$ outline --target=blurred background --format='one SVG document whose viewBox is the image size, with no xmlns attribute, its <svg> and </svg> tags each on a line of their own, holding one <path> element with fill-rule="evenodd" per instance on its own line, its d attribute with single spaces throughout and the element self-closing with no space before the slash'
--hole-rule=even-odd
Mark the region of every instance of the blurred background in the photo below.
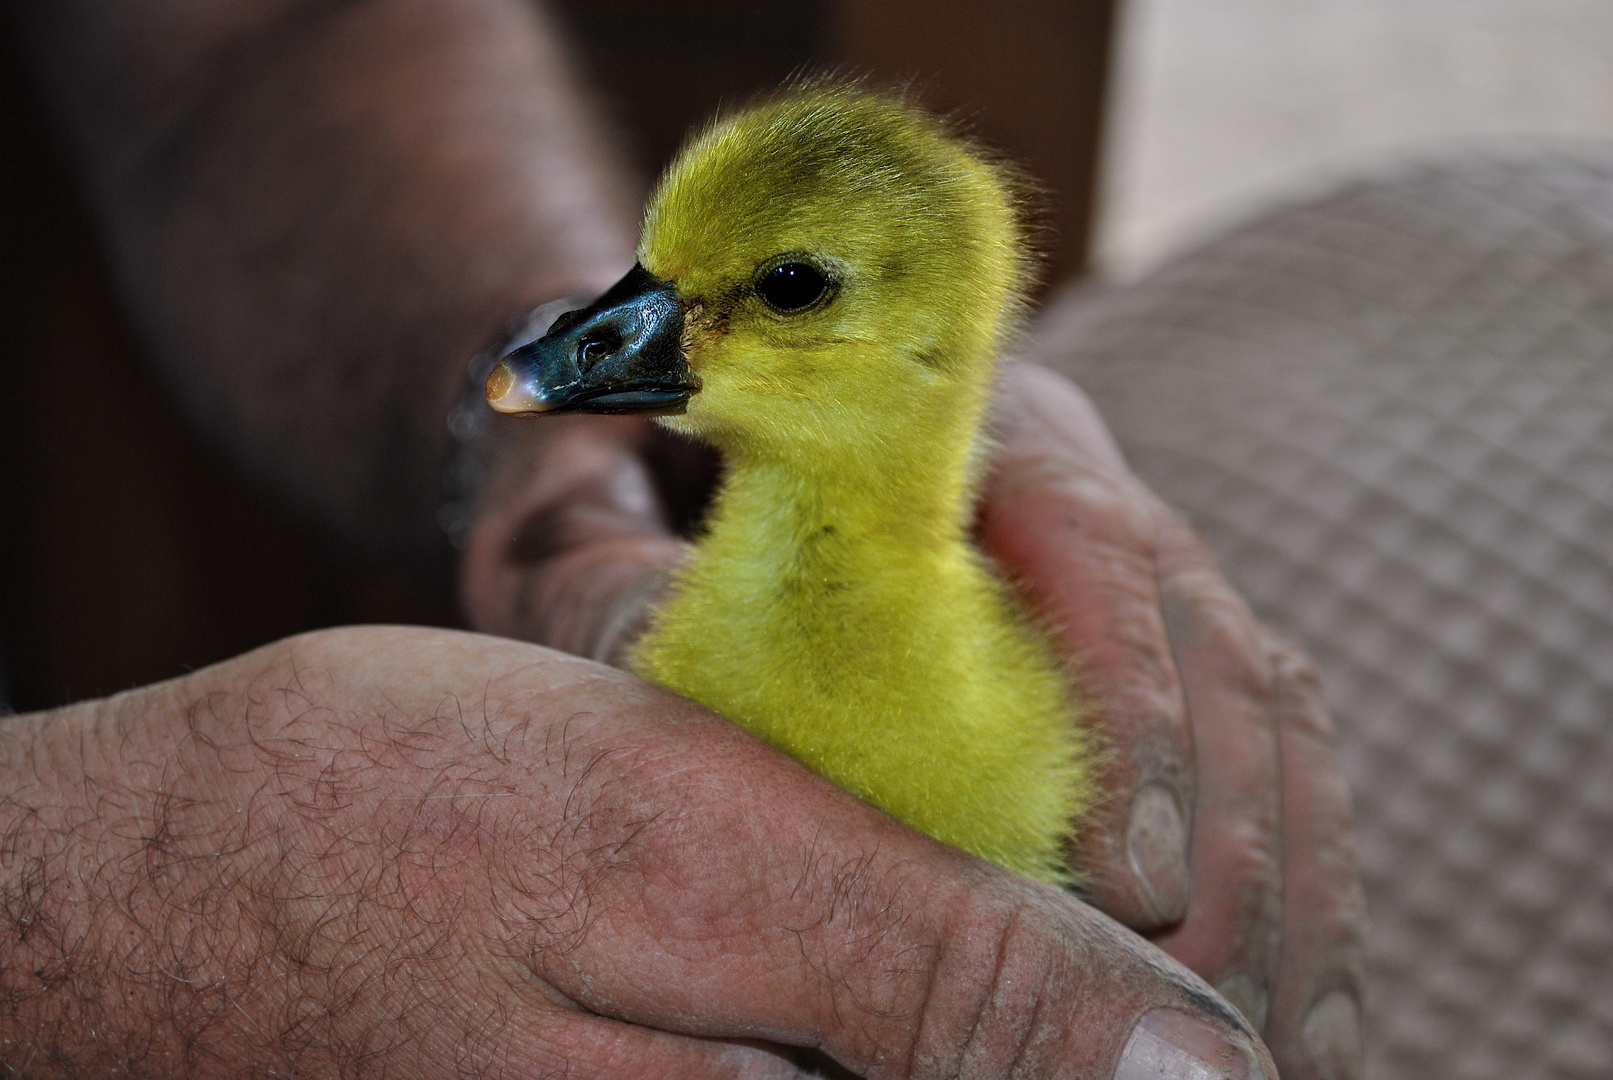
<svg viewBox="0 0 1613 1080">
<path fill-rule="evenodd" d="M 1374 919 L 1367 1075 L 1383 1078 L 1613 1077 L 1613 151 L 1613 4 L 1601 0 L 807 0 L 554 0 L 631 162 L 647 183 L 694 122 L 801 69 L 830 65 L 915 84 L 932 107 L 956 111 L 1045 184 L 1049 295 L 1058 305 L 1030 349 L 1090 389 L 1139 471 L 1191 516 L 1260 614 L 1302 642 L 1322 664 L 1359 810 L 1363 865 Z M 451 575 L 373 564 L 288 515 L 205 453 L 164 401 L 108 295 L 94 234 L 16 65 L 0 61 L 0 648 L 11 706 L 39 708 L 169 677 L 303 629 L 356 621 L 457 622 Z M 53 393 L 66 369 L 95 395 Z"/>
<path fill-rule="evenodd" d="M 1102 195 L 1095 232 L 1097 266 L 1107 274 L 1129 279 L 1279 201 L 1319 194 L 1364 171 L 1486 147 L 1558 146 L 1613 138 L 1613 5 L 1601 0 L 1125 0 L 1119 10 L 1102 172 Z"/>
</svg>

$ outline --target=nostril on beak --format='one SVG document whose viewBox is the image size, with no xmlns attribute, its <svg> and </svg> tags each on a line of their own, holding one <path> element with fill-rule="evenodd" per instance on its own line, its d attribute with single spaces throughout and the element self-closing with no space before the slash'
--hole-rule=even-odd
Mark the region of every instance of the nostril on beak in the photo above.
<svg viewBox="0 0 1613 1080">
<path fill-rule="evenodd" d="M 596 332 L 585 337 L 579 342 L 577 355 L 579 371 L 585 372 L 593 365 L 609 357 L 621 347 L 622 341 L 614 334 Z"/>
</svg>

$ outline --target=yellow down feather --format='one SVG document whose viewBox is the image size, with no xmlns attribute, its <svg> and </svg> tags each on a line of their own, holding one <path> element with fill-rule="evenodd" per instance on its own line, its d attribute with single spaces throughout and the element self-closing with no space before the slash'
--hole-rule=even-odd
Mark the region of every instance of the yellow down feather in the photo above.
<svg viewBox="0 0 1613 1080">
<path fill-rule="evenodd" d="M 1019 319 L 1029 267 L 1014 195 L 1002 169 L 940 121 L 901 100 L 845 86 L 806 86 L 716 122 L 688 145 L 663 177 L 647 208 L 638 260 L 689 305 L 683 344 L 701 385 L 684 414 L 659 421 L 717 446 L 727 469 L 704 532 L 630 660 L 636 672 L 718 710 L 849 791 L 920 830 L 1020 873 L 1067 884 L 1069 837 L 1093 798 L 1091 755 L 1067 677 L 1046 640 L 968 539 L 983 451 L 981 431 L 997 358 Z M 824 301 L 801 313 L 778 312 L 756 290 L 760 275 L 787 258 L 821 267 L 833 287 Z"/>
</svg>

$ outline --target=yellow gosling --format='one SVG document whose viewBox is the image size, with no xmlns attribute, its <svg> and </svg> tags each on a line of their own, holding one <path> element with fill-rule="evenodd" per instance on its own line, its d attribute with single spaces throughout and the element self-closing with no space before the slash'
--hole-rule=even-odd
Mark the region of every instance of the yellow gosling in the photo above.
<svg viewBox="0 0 1613 1080">
<path fill-rule="evenodd" d="M 1042 633 L 967 538 L 984 454 L 981 431 L 996 360 L 1019 320 L 1029 267 L 1011 183 L 1000 167 L 940 121 L 897 99 L 838 84 L 802 87 L 715 123 L 680 153 L 649 202 L 635 270 L 590 308 L 562 318 L 544 339 L 512 352 L 490 378 L 489 398 L 501 411 L 651 412 L 670 428 L 716 445 L 727 469 L 704 532 L 631 659 L 635 671 L 723 713 L 854 794 L 941 840 L 1043 881 L 1069 884 L 1068 838 L 1094 798 L 1093 752 L 1067 677 Z"/>
</svg>

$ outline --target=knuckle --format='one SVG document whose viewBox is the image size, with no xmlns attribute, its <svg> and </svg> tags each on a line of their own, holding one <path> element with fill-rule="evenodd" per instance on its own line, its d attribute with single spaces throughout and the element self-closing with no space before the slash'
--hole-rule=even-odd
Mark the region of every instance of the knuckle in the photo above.
<svg viewBox="0 0 1613 1080">
<path fill-rule="evenodd" d="M 934 1072 L 940 1075 L 1045 1075 L 1068 1050 L 1067 1004 L 1074 996 L 1076 974 L 1092 967 L 1091 943 L 1064 920 L 1050 920 L 1041 903 L 1027 898 L 1001 898 L 974 911 L 949 933 L 937 974 L 972 990 L 964 995 L 935 992 L 918 1029 L 923 1038 L 911 1058 L 914 1073 Z"/>
<path fill-rule="evenodd" d="M 1285 639 L 1267 631 L 1267 649 L 1277 703 L 1279 720 L 1285 730 L 1303 734 L 1329 749 L 1337 745 L 1337 732 L 1326 705 L 1321 675 L 1317 666 L 1305 652 Z"/>
<path fill-rule="evenodd" d="M 1162 596 L 1167 632 L 1178 655 L 1189 664 L 1194 656 L 1206 657 L 1217 683 L 1254 700 L 1268 700 L 1273 692 L 1273 670 L 1255 619 L 1212 568 L 1175 575 L 1162 584 Z"/>
</svg>

